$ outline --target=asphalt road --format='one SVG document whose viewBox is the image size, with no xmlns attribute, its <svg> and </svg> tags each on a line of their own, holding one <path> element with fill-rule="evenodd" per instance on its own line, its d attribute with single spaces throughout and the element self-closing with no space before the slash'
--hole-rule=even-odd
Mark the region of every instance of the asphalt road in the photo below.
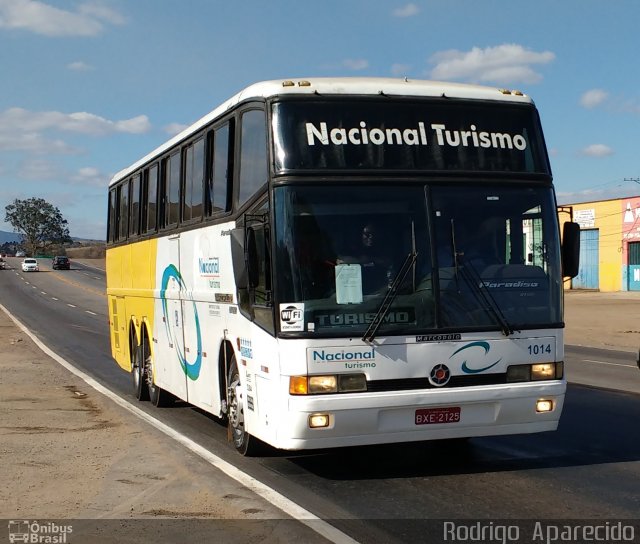
<svg viewBox="0 0 640 544">
<path fill-rule="evenodd" d="M 640 391 L 635 389 L 640 377 L 633 353 L 568 347 L 565 356 L 570 382 L 582 381 L 593 385 L 570 384 L 559 430 L 554 433 L 473 439 L 465 442 L 439 442 L 356 448 L 300 454 L 273 452 L 259 459 L 242 458 L 228 445 L 226 430 L 213 418 L 181 403 L 161 411 L 161 419 L 206 448 L 318 515 L 361 542 L 402 542 L 425 541 L 425 520 L 470 518 L 549 519 L 637 519 L 640 508 Z M 104 295 L 104 273 L 74 264 L 72 271 L 48 271 L 26 274 L 14 269 L 0 272 L 0 301 L 52 349 L 131 402 L 129 375 L 118 368 L 109 355 L 107 301 Z M 158 417 L 158 411 L 147 403 L 137 405 Z M 9 264 L 17 267 L 18 259 L 9 259 Z"/>
</svg>

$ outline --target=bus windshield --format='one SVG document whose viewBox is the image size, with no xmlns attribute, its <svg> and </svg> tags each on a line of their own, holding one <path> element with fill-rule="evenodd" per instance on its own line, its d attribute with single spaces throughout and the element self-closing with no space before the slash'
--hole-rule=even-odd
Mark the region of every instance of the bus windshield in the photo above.
<svg viewBox="0 0 640 544">
<path fill-rule="evenodd" d="M 391 192 L 388 187 L 287 186 L 277 187 L 274 192 L 276 245 L 274 254 L 276 299 L 279 303 L 280 333 L 299 333 L 330 336 L 362 336 L 371 324 L 393 282 L 401 280 L 383 317 L 377 335 L 425 334 L 456 330 L 501 330 L 506 334 L 512 331 L 557 325 L 561 322 L 561 286 L 555 278 L 561 277 L 555 206 L 551 187 L 518 186 L 434 183 L 397 185 Z M 288 319 L 286 309 L 297 310 L 302 319 Z M 399 279 L 399 271 L 405 262 L 411 262 L 410 269 Z M 416 259 L 408 259 L 415 252 Z"/>
</svg>

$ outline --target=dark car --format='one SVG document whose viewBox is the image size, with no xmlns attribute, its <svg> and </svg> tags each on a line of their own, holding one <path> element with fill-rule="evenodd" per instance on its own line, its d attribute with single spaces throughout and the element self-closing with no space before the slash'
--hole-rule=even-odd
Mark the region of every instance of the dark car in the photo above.
<svg viewBox="0 0 640 544">
<path fill-rule="evenodd" d="M 59 269 L 64 269 L 69 270 L 70 268 L 70 262 L 67 256 L 56 256 L 55 258 L 54 256 L 52 263 L 52 267 L 54 270 Z"/>
</svg>

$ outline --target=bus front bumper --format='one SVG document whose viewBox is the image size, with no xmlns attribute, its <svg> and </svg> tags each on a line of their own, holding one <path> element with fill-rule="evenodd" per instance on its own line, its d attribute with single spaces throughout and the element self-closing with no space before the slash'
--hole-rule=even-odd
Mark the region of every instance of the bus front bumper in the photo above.
<svg viewBox="0 0 640 544">
<path fill-rule="evenodd" d="M 512 384 L 487 387 L 473 387 L 423 390 L 296 397 L 289 396 L 289 411 L 283 414 L 278 426 L 277 447 L 290 450 L 339 447 L 347 446 L 498 435 L 530 433 L 556 430 L 562 410 L 567 383 L 563 380 L 540 383 Z M 422 415 L 434 412 L 460 414 L 445 421 Z M 327 416 L 328 426 L 311 428 L 312 416 Z M 538 411 L 540 401 L 550 401 L 551 411 Z"/>
</svg>

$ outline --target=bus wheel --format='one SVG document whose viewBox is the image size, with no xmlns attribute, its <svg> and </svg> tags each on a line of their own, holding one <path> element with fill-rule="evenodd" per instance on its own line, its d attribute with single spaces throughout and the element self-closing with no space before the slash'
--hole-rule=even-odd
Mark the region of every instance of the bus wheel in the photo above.
<svg viewBox="0 0 640 544">
<path fill-rule="evenodd" d="M 149 354 L 145 361 L 147 382 L 149 393 L 149 397 L 151 402 L 154 406 L 159 408 L 168 406 L 174 398 L 170 393 L 157 386 L 154 381 L 153 370 L 153 363 Z"/>
<path fill-rule="evenodd" d="M 149 400 L 149 392 L 146 380 L 144 359 L 143 345 L 136 345 L 133 351 L 132 368 L 131 372 L 132 376 L 133 392 L 136 399 L 140 401 L 144 401 Z"/>
<path fill-rule="evenodd" d="M 232 356 L 229 366 L 227 378 L 227 410 L 229 437 L 237 451 L 243 455 L 248 456 L 256 455 L 259 449 L 258 444 L 258 440 L 250 435 L 245 429 L 244 410 L 244 401 L 240 377 L 236 361 L 234 356 Z"/>
</svg>

